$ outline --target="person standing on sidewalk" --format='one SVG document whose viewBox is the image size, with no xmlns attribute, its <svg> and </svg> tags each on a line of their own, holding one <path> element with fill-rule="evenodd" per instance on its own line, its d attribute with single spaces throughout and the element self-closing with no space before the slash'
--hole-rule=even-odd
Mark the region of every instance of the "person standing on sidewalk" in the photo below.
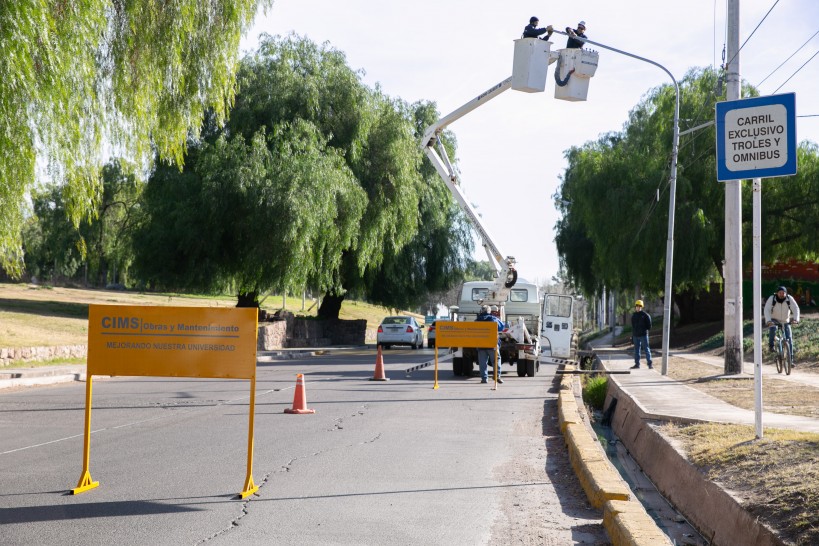
<svg viewBox="0 0 819 546">
<path fill-rule="evenodd" d="M 652 369 L 653 367 L 651 354 L 649 346 L 649 333 L 652 324 L 650 315 L 643 309 L 644 305 L 642 300 L 635 301 L 635 311 L 632 315 L 631 319 L 632 325 L 632 332 L 634 347 L 634 365 L 631 369 L 640 369 L 641 347 L 644 349 L 648 368 Z"/>
</svg>

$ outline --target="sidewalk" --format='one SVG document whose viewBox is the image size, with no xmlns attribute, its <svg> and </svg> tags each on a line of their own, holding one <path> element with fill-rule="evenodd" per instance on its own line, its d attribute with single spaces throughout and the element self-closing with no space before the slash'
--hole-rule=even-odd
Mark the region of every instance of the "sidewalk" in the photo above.
<svg viewBox="0 0 819 546">
<path fill-rule="evenodd" d="M 653 351 L 654 369 L 647 369 L 644 361 L 640 369 L 630 370 L 634 359 L 625 349 L 612 347 L 613 333 L 590 342 L 604 367 L 609 370 L 629 370 L 629 374 L 613 374 L 608 377 L 643 410 L 647 419 L 665 420 L 704 421 L 750 425 L 755 425 L 755 412 L 736 407 L 661 374 L 661 351 Z M 780 428 L 819 433 L 819 419 L 800 416 L 763 412 L 762 421 L 764 427 Z M 793 375 L 776 374 L 772 367 L 763 365 L 763 380 L 772 373 L 782 379 L 802 383 L 819 388 L 819 376 L 794 370 Z M 687 353 L 676 353 L 672 355 L 702 362 L 722 368 L 722 360 L 717 357 Z M 753 370 L 753 363 L 745 363 L 745 369 Z M 749 377 L 746 373 L 736 377 Z"/>
</svg>

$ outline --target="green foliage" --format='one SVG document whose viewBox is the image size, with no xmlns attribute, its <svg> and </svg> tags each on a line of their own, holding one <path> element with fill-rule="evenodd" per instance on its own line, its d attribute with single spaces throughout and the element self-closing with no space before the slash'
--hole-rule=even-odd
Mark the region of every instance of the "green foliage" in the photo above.
<svg viewBox="0 0 819 546">
<path fill-rule="evenodd" d="M 133 258 L 132 253 L 131 237 L 139 214 L 139 200 L 144 186 L 121 161 L 113 161 L 103 167 L 102 173 L 103 189 L 100 201 L 92 217 L 81 225 L 80 230 L 87 249 L 86 258 L 90 283 L 103 287 L 112 282 L 126 283 L 128 268 Z"/>
<path fill-rule="evenodd" d="M 618 290 L 632 290 L 639 285 L 644 294 L 660 294 L 664 287 L 668 216 L 668 194 L 675 94 L 670 84 L 654 89 L 632 110 L 622 132 L 606 134 L 597 140 L 566 151 L 568 164 L 560 187 L 554 196 L 562 216 L 556 226 L 556 242 L 562 265 L 574 283 L 589 295 L 598 291 L 603 285 Z M 680 141 L 676 192 L 673 277 L 675 290 L 706 287 L 719 273 L 724 250 L 724 186 L 716 181 L 715 152 L 715 130 L 713 126 L 685 136 Z M 799 149 L 799 174 L 789 179 L 787 184 L 767 183 L 763 185 L 763 246 L 771 259 L 797 258 L 816 259 L 815 241 L 819 232 L 819 152 L 815 144 L 803 143 Z M 680 109 L 681 129 L 698 125 L 712 118 L 715 102 L 724 98 L 718 95 L 717 72 L 708 69 L 690 71 L 680 83 L 681 99 Z M 751 260 L 751 215 L 746 213 L 743 225 L 745 258 Z M 752 192 L 744 191 L 745 209 L 750 211 Z M 745 85 L 743 96 L 756 96 L 756 90 Z"/>
<path fill-rule="evenodd" d="M 43 188 L 32 191 L 32 200 L 33 214 L 27 219 L 23 230 L 25 245 L 25 268 L 30 274 L 43 280 L 50 280 L 60 277 L 72 277 L 82 264 L 82 239 L 80 233 L 72 224 L 67 215 L 66 206 L 62 190 L 53 184 Z"/>
<path fill-rule="evenodd" d="M 797 153 L 798 171 L 796 175 L 781 179 L 765 179 L 762 185 L 762 243 L 766 262 L 783 261 L 795 258 L 813 262 L 819 259 L 816 242 L 819 237 L 819 148 L 816 144 L 805 141 L 800 144 Z M 752 192 L 744 192 L 743 197 L 743 207 L 747 210 L 751 210 Z M 747 222 L 743 225 L 745 241 L 750 241 L 752 236 L 752 224 Z M 744 252 L 750 251 L 750 247 L 746 245 Z"/>
<path fill-rule="evenodd" d="M 411 307 L 422 302 L 429 291 L 448 286 L 460 280 L 471 242 L 463 220 L 446 191 L 437 181 L 437 174 L 423 157 L 417 143 L 423 129 L 438 118 L 434 105 L 422 102 L 410 105 L 384 95 L 379 88 L 369 89 L 360 82 L 360 74 L 348 68 L 344 54 L 326 45 L 319 46 L 306 39 L 291 35 L 264 39 L 257 52 L 244 60 L 239 74 L 240 90 L 225 133 L 243 135 L 247 138 L 263 127 L 272 133 L 277 125 L 301 123 L 311 126 L 326 139 L 326 151 L 341 157 L 363 193 L 349 214 L 351 219 L 358 210 L 355 233 L 345 245 L 336 245 L 337 255 L 325 257 L 326 278 L 308 275 L 306 283 L 336 297 L 323 299 L 322 316 L 338 313 L 337 306 L 326 313 L 325 305 L 338 304 L 348 291 L 388 307 Z M 292 207 L 300 207 L 298 199 L 309 199 L 310 192 L 294 188 Z M 446 144 L 454 155 L 454 139 L 446 135 Z"/>
<path fill-rule="evenodd" d="M 608 386 L 608 379 L 604 376 L 597 376 L 586 379 L 583 386 L 582 394 L 584 402 L 593 408 L 598 410 L 602 410 L 604 406 L 606 394 Z"/>
<path fill-rule="evenodd" d="M 415 166 L 415 176 L 420 175 L 420 183 L 417 189 L 418 217 L 402 219 L 398 229 L 408 233 L 417 228 L 415 236 L 393 252 L 385 252 L 381 265 L 371 262 L 362 278 L 364 285 L 361 289 L 372 303 L 398 309 L 411 309 L 423 304 L 430 293 L 445 291 L 462 280 L 472 247 L 472 239 L 470 229 L 465 217 L 451 198 L 446 187 L 442 184 L 433 166 L 425 159 Z M 432 104 L 421 102 L 410 105 L 401 105 L 404 119 L 414 120 L 414 134 L 408 152 L 417 153 L 417 143 L 425 128 L 437 120 L 438 114 Z"/>
<path fill-rule="evenodd" d="M 480 280 L 490 281 L 493 279 L 496 272 L 492 264 L 486 260 L 479 261 L 469 260 L 466 271 L 463 279 L 467 281 Z"/>
<path fill-rule="evenodd" d="M 158 169 L 149 181 L 145 193 L 145 220 L 135 237 L 136 271 L 152 286 L 212 292 L 231 285 L 240 293 L 258 293 L 269 290 L 300 291 L 309 281 L 319 288 L 331 287 L 337 277 L 342 252 L 353 244 L 363 209 L 363 193 L 339 154 L 328 148 L 314 126 L 304 122 L 277 126 L 269 139 L 262 128 L 248 144 L 241 135 L 228 139 L 223 136 L 192 149 L 184 173 L 168 167 Z"/>
<path fill-rule="evenodd" d="M 239 40 L 261 5 L 269 5 L 271 0 L 172 0 L 161 2 L 155 0 L 60 2 L 33 0 L 3 3 L 0 20 L 0 156 L 0 266 L 13 275 L 22 273 L 21 233 L 27 193 L 34 188 L 37 164 L 48 164 L 50 177 L 62 187 L 65 214 L 75 228 L 93 212 L 101 197 L 101 174 L 103 142 L 137 165 L 145 165 L 155 149 L 167 161 L 181 163 L 189 133 L 197 135 L 207 108 L 221 121 L 232 101 Z"/>
<path fill-rule="evenodd" d="M 104 286 L 110 282 L 125 282 L 132 257 L 130 238 L 138 211 L 138 202 L 143 186 L 120 161 L 113 161 L 102 168 L 102 193 L 91 214 L 77 229 L 73 226 L 67 208 L 64 188 L 52 184 L 32 192 L 33 215 L 28 218 L 23 230 L 26 269 L 30 274 L 45 280 L 49 279 L 77 277 L 78 272 L 84 265 L 88 282 L 92 285 Z"/>
</svg>

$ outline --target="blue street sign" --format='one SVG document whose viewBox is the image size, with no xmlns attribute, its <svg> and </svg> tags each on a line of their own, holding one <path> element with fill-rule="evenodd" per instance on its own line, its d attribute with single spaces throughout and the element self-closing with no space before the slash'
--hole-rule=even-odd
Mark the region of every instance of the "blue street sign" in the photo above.
<svg viewBox="0 0 819 546">
<path fill-rule="evenodd" d="M 722 181 L 786 176 L 797 174 L 797 155 L 795 93 L 784 94 L 720 102 L 716 104 L 716 122 L 717 180 Z"/>
</svg>

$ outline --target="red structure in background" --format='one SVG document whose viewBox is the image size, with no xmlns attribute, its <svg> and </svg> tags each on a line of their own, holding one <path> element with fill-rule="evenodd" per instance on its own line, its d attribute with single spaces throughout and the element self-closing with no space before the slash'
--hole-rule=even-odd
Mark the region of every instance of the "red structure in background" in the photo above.
<svg viewBox="0 0 819 546">
<path fill-rule="evenodd" d="M 789 293 L 799 303 L 800 307 L 817 307 L 816 299 L 819 294 L 819 262 L 802 262 L 794 260 L 789 261 L 772 264 L 763 264 L 761 273 L 762 281 L 763 297 L 767 297 L 775 291 L 778 286 L 783 285 L 787 287 Z M 745 270 L 744 283 L 749 289 L 752 285 L 752 271 L 750 267 Z"/>
</svg>

